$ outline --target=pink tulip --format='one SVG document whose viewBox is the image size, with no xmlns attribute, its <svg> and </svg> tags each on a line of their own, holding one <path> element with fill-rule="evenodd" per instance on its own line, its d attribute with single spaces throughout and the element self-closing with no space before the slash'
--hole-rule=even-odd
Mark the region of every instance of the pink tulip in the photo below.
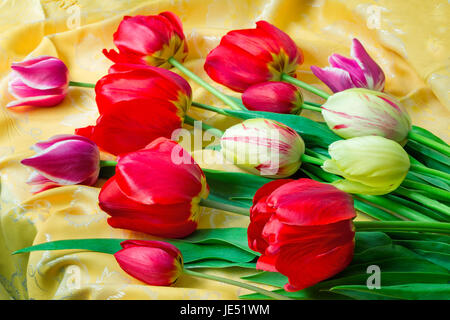
<svg viewBox="0 0 450 320">
<path fill-rule="evenodd" d="M 57 135 L 48 140 L 36 143 L 32 148 L 38 153 L 36 155 L 22 160 L 21 163 L 34 169 L 27 183 L 33 186 L 30 192 L 37 193 L 52 188 L 64 185 L 72 185 L 76 184 L 91 185 L 95 184 L 98 178 L 100 167 L 99 168 L 100 158 L 99 151 L 97 145 L 93 142 L 85 137 L 74 135 Z"/>
<path fill-rule="evenodd" d="M 279 113 L 290 114 L 288 113 L 297 114 L 301 113 L 303 100 L 302 94 L 299 88 L 291 84 L 284 82 L 278 82 L 272 81 L 270 82 L 265 82 L 253 85 L 244 91 L 242 98 L 243 104 L 250 110 Z"/>
<path fill-rule="evenodd" d="M 338 54 L 334 54 L 329 57 L 329 62 L 331 67 L 320 68 L 316 66 L 311 66 L 311 69 L 314 75 L 327 85 L 333 92 L 338 92 L 352 88 L 365 88 L 378 91 L 383 91 L 385 83 L 385 76 L 379 65 L 371 58 L 362 45 L 357 39 L 353 39 L 351 51 L 351 55 L 354 59 L 347 58 Z"/>
<path fill-rule="evenodd" d="M 183 269 L 183 261 L 181 253 L 175 246 L 169 243 L 158 241 L 128 240 L 121 243 L 123 249 L 115 253 L 114 255 L 118 263 L 123 270 L 135 278 L 144 282 L 150 285 L 159 286 L 168 286 L 174 283 L 182 273 Z"/>
<path fill-rule="evenodd" d="M 36 58 L 26 60 L 22 62 L 12 63 L 12 71 L 9 82 L 9 91 L 17 100 L 9 103 L 6 107 L 30 106 L 43 107 L 50 107 L 59 104 L 66 96 L 69 84 L 69 72 L 65 64 L 60 60 L 54 57 L 48 56 L 41 56 Z"/>
</svg>

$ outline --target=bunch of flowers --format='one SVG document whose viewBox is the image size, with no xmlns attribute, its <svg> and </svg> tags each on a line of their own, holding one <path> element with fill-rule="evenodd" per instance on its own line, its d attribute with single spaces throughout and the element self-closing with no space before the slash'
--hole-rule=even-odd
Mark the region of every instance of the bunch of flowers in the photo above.
<svg viewBox="0 0 450 320">
<path fill-rule="evenodd" d="M 242 94 L 242 100 L 230 97 L 187 69 L 183 64 L 189 52 L 180 19 L 169 11 L 158 15 L 125 17 L 113 37 L 117 50 L 104 50 L 104 55 L 115 63 L 95 85 L 69 81 L 68 71 L 63 62 L 54 57 L 42 57 L 14 64 L 9 91 L 20 100 L 9 104 L 10 109 L 23 106 L 50 107 L 60 103 L 71 86 L 95 87 L 99 116 L 95 124 L 75 131 L 76 135 L 56 136 L 34 145 L 38 155 L 22 160 L 23 164 L 35 169 L 28 183 L 33 186 L 32 192 L 43 192 L 47 189 L 72 184 L 94 185 L 99 177 L 109 178 L 99 192 L 99 207 L 111 216 L 107 221 L 112 227 L 138 231 L 167 239 L 163 241 L 146 241 L 111 239 L 108 251 L 92 244 L 91 250 L 114 253 L 118 263 L 128 274 L 150 285 L 171 286 L 182 274 L 206 278 L 240 286 L 275 299 L 304 298 L 316 289 L 330 294 L 358 298 L 360 282 L 356 277 L 366 264 L 391 258 L 389 250 L 361 262 L 365 248 L 378 245 L 379 238 L 368 235 L 375 230 L 397 246 L 410 238 L 421 240 L 431 249 L 436 237 L 417 232 L 439 233 L 443 242 L 448 241 L 450 230 L 450 146 L 425 129 L 413 126 L 406 110 L 396 98 L 384 91 L 385 75 L 358 40 L 354 39 L 351 50 L 352 59 L 336 54 L 329 57 L 330 67 L 311 67 L 312 72 L 333 91 L 329 94 L 296 78 L 296 69 L 304 60 L 302 51 L 286 33 L 265 21 L 256 22 L 256 28 L 230 31 L 207 56 L 204 67 L 211 80 Z M 248 257 L 247 265 L 267 273 L 259 274 L 259 282 L 279 286 L 270 273 L 285 276 L 283 289 L 268 291 L 256 286 L 192 271 L 192 261 L 183 261 L 183 253 L 176 245 L 197 233 L 201 206 L 212 207 L 250 216 L 250 225 L 238 236 L 247 236 L 248 248 L 255 254 Z M 220 138 L 215 150 L 248 173 L 231 173 L 201 168 L 173 138 L 173 132 L 185 125 L 193 125 L 195 120 L 187 115 L 190 107 L 201 108 L 244 120 L 222 132 L 207 125 L 202 126 Z M 446 264 L 435 257 L 447 253 L 406 246 L 417 256 L 407 270 L 429 263 L 435 275 L 434 284 L 448 283 L 440 275 Z M 189 83 L 170 68 L 175 68 L 219 98 L 228 108 L 210 106 L 194 101 Z M 409 274 L 391 285 L 409 284 L 412 290 L 386 296 L 403 298 L 421 290 L 433 295 L 433 284 L 425 289 L 417 285 L 429 283 L 431 278 L 416 278 Z M 304 108 L 320 112 L 326 123 L 315 122 L 300 115 Z M 301 89 L 310 91 L 325 100 L 320 104 L 304 101 Z M 208 263 L 210 256 L 204 265 L 237 266 L 244 261 L 234 261 L 222 256 L 222 264 Z M 70 244 L 53 244 L 53 249 L 77 248 L 83 240 L 79 239 Z M 353 221 L 359 211 L 371 216 L 374 221 L 366 222 Z M 117 157 L 115 161 L 100 160 L 99 149 Z M 46 249 L 45 245 L 38 245 L 19 252 Z M 204 244 L 192 244 L 191 253 Z M 234 228 L 221 233 L 238 231 Z"/>
</svg>

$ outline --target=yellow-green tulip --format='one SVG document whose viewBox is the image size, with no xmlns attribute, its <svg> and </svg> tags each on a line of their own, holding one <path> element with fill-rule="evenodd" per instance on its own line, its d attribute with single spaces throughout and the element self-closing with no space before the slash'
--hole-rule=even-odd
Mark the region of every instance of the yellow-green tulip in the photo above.
<svg viewBox="0 0 450 320">
<path fill-rule="evenodd" d="M 338 188 L 349 193 L 380 195 L 388 193 L 394 190 L 402 183 L 408 172 L 410 163 L 408 155 L 401 145 L 392 140 L 377 136 L 365 136 L 334 142 L 329 147 L 329 152 L 331 159 L 325 161 L 322 167 L 325 171 L 339 175 L 345 178 L 332 183 Z"/>
</svg>

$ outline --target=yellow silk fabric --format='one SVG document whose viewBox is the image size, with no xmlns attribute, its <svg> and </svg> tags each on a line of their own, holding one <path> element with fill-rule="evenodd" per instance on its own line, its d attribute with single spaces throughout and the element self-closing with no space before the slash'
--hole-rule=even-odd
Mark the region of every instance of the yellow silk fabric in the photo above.
<svg viewBox="0 0 450 320">
<path fill-rule="evenodd" d="M 449 5 L 447 1 L 331 0 L 176 0 L 1 0 L 0 5 L 0 171 L 1 176 L 0 255 L 0 299 L 234 299 L 248 291 L 210 281 L 184 276 L 172 287 L 158 287 L 148 286 L 124 273 L 111 255 L 77 251 L 48 251 L 12 256 L 11 252 L 27 246 L 53 240 L 102 237 L 149 238 L 144 235 L 110 227 L 106 222 L 107 215 L 98 208 L 97 199 L 102 180 L 95 187 L 73 186 L 57 188 L 32 196 L 25 182 L 31 171 L 20 164 L 20 160 L 33 154 L 29 147 L 37 142 L 62 133 L 73 133 L 73 129 L 95 123 L 97 115 L 93 89 L 71 88 L 63 103 L 52 108 L 31 109 L 21 112 L 6 109 L 5 105 L 13 99 L 6 89 L 11 62 L 41 55 L 57 56 L 67 64 L 72 81 L 94 82 L 107 72 L 110 62 L 101 53 L 102 48 L 113 48 L 112 35 L 124 15 L 153 14 L 168 10 L 175 12 L 182 19 L 190 50 L 186 66 L 207 80 L 202 67 L 206 54 L 218 44 L 221 36 L 231 29 L 251 28 L 257 20 L 267 20 L 287 32 L 303 50 L 306 62 L 298 69 L 298 78 L 326 90 L 310 71 L 309 66 L 313 64 L 321 67 L 327 65 L 327 57 L 334 52 L 349 56 L 351 39 L 357 37 L 383 69 L 387 77 L 386 91 L 400 98 L 410 112 L 414 124 L 425 127 L 444 139 L 449 140 L 449 107 L 450 69 L 448 59 L 450 40 L 448 27 Z M 248 221 L 246 217 L 215 210 L 203 208 L 199 228 L 247 227 Z M 192 108 L 188 114 L 223 129 L 236 121 Z M 222 105 L 203 89 L 192 83 L 195 101 L 218 105 Z M 238 269 L 201 270 L 236 279 L 253 271 Z M 231 165 L 208 165 L 199 150 L 193 154 L 201 166 L 226 170 L 239 170 Z M 81 269 L 81 288 L 69 285 L 71 265 Z M 317 98 L 305 92 L 306 100 L 320 102 Z M 318 115 L 306 110 L 303 114 L 319 120 Z M 204 155 L 217 156 L 211 150 Z"/>
</svg>

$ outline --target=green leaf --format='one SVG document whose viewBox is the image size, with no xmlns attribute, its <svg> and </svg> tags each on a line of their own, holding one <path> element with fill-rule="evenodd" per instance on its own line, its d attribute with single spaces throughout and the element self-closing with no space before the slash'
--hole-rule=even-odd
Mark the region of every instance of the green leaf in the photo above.
<svg viewBox="0 0 450 320">
<path fill-rule="evenodd" d="M 233 262 L 249 262 L 255 259 L 256 255 L 257 254 L 242 250 L 237 247 L 233 246 L 217 244 L 197 244 L 175 240 L 163 240 L 174 245 L 181 251 L 185 263 L 188 263 L 208 259 L 215 259 Z M 71 249 L 82 250 L 86 250 L 113 254 L 121 249 L 120 242 L 130 239 L 78 239 L 74 240 L 63 240 L 48 242 L 29 247 L 16 251 L 14 254 L 34 251 L 49 250 L 66 250 Z"/>
<path fill-rule="evenodd" d="M 185 268 L 191 269 L 198 268 L 222 268 L 237 267 L 251 269 L 256 269 L 256 263 L 240 262 L 233 262 L 221 260 L 207 259 L 209 260 L 204 260 L 193 262 L 192 262 L 185 264 Z"/>
<path fill-rule="evenodd" d="M 39 244 L 21 249 L 13 253 L 14 254 L 24 253 L 29 252 L 35 251 L 50 250 L 73 250 L 71 249 L 85 250 L 99 252 L 113 254 L 121 249 L 120 243 L 128 239 L 109 239 L 97 238 L 95 239 L 84 239 L 62 240 L 48 242 Z"/>
<path fill-rule="evenodd" d="M 410 141 L 405 145 L 405 150 L 425 165 L 431 168 L 445 172 L 450 173 L 450 166 L 449 168 L 450 161 L 449 157 L 433 149 L 423 145 L 415 141 Z"/>
<path fill-rule="evenodd" d="M 396 244 L 401 245 L 410 249 L 418 249 L 436 252 L 447 253 L 445 254 L 450 254 L 450 245 L 446 243 L 442 242 L 434 241 L 426 240 L 428 241 L 420 240 L 394 240 L 395 245 Z"/>
<path fill-rule="evenodd" d="M 419 249 L 414 249 L 415 252 L 429 261 L 435 264 L 443 267 L 447 269 L 448 270 L 450 270 L 450 254 L 443 253 L 439 252 L 428 251 Z"/>
<path fill-rule="evenodd" d="M 256 175 L 234 172 L 229 172 L 207 169 L 203 169 L 210 189 L 210 194 L 207 200 L 211 200 L 243 208 L 249 208 L 252 204 L 246 200 L 232 200 L 238 198 L 248 198 L 252 199 L 256 191 L 265 184 L 273 180 Z"/>
<path fill-rule="evenodd" d="M 384 233 L 375 231 L 373 232 L 355 232 L 355 247 L 354 254 L 360 254 L 369 249 L 378 246 L 384 246 L 392 244 L 391 238 Z"/>
<path fill-rule="evenodd" d="M 442 180 L 436 177 L 432 177 L 419 173 L 411 171 L 409 171 L 407 177 L 408 178 L 410 178 L 419 182 L 425 182 L 429 184 L 440 188 L 447 191 L 450 191 L 450 185 Z"/>
<path fill-rule="evenodd" d="M 305 142 L 309 147 L 319 147 L 328 148 L 329 144 L 342 139 L 332 132 L 325 124 L 316 122 L 310 119 L 297 115 L 257 111 L 246 111 L 228 110 L 227 108 L 226 112 L 231 116 L 246 120 L 246 119 L 261 118 L 274 120 L 282 123 L 290 127 L 299 133 Z"/>
<path fill-rule="evenodd" d="M 260 272 L 255 274 L 242 277 L 240 278 L 242 279 L 262 284 L 269 285 L 282 288 L 288 281 L 288 278 L 284 275 L 280 273 L 276 272 L 269 272 L 263 271 L 265 272 Z"/>
<path fill-rule="evenodd" d="M 415 133 L 419 134 L 425 137 L 440 143 L 444 145 L 449 146 L 446 142 L 435 135 L 429 131 L 421 127 L 415 126 L 413 125 L 411 130 L 414 134 Z"/>
<path fill-rule="evenodd" d="M 431 233 L 415 232 L 396 231 L 394 232 L 389 232 L 385 233 L 392 239 L 403 240 L 429 240 L 441 242 L 446 243 L 450 243 L 450 236 L 448 235 Z"/>
<path fill-rule="evenodd" d="M 223 244 L 227 244 L 235 246 L 254 255 L 259 255 L 259 253 L 254 252 L 248 247 L 247 232 L 247 228 L 219 228 L 215 229 L 198 229 L 195 233 L 181 240 L 186 242 L 197 243 L 216 244 L 218 243 Z"/>
<path fill-rule="evenodd" d="M 370 289 L 365 285 L 346 285 L 333 287 L 330 291 L 342 294 L 355 299 L 374 299 L 378 300 L 395 299 L 427 300 L 439 299 L 440 300 L 450 300 L 450 285 L 446 284 L 414 283 L 409 284 L 388 286 L 383 286 L 379 289 Z"/>
</svg>

